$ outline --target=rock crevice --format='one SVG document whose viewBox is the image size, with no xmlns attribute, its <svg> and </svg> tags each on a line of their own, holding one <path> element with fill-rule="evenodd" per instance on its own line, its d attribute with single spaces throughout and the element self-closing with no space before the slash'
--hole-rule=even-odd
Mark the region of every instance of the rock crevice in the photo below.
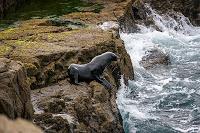
<svg viewBox="0 0 200 133">
<path fill-rule="evenodd" d="M 1 93 L 0 98 L 0 113 L 3 114 L 7 115 L 9 118 L 14 119 L 18 117 L 21 117 L 27 119 L 31 119 L 33 114 L 33 109 L 30 98 L 30 88 L 26 80 L 27 80 L 26 73 L 25 69 L 22 63 L 10 60 L 6 58 L 0 58 L 0 89 Z"/>
</svg>

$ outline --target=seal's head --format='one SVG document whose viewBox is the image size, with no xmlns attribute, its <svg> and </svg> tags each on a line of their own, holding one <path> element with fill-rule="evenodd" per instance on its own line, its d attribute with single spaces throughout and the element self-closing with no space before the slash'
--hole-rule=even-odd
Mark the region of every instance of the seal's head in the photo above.
<svg viewBox="0 0 200 133">
<path fill-rule="evenodd" d="M 110 52 L 105 52 L 107 53 L 103 53 L 112 61 L 116 61 L 120 58 L 114 53 Z"/>
</svg>

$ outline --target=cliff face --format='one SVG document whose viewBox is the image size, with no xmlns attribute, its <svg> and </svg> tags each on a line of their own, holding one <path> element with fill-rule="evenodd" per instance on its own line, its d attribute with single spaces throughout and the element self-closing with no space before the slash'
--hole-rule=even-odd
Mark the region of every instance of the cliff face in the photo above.
<svg viewBox="0 0 200 133">
<path fill-rule="evenodd" d="M 22 22 L 18 27 L 5 30 L 0 32 L 0 67 L 0 112 L 8 116 L 13 119 L 17 117 L 22 117 L 28 119 L 32 117 L 33 112 L 30 100 L 30 92 L 32 102 L 34 106 L 35 114 L 33 117 L 35 124 L 39 125 L 45 132 L 68 132 L 72 131 L 79 132 L 114 132 L 119 133 L 123 132 L 122 121 L 115 102 L 117 90 L 120 84 L 119 80 L 123 74 L 126 84 L 129 79 L 133 79 L 133 70 L 131 60 L 124 47 L 123 42 L 119 37 L 118 31 L 120 27 L 124 32 L 133 32 L 137 31 L 136 23 L 143 23 L 146 25 L 152 25 L 153 23 L 151 19 L 147 17 L 144 3 L 148 3 L 154 8 L 161 12 L 165 13 L 173 10 L 181 12 L 190 18 L 194 24 L 199 25 L 198 11 L 199 7 L 195 0 L 187 1 L 171 1 L 147 0 L 143 1 L 119 0 L 105 1 L 107 0 L 97 0 L 93 1 L 87 0 L 86 1 L 98 3 L 102 4 L 104 8 L 98 13 L 88 11 L 68 14 L 55 19 L 33 19 Z M 107 51 L 112 51 L 121 57 L 120 61 L 114 63 L 106 69 L 104 75 L 109 82 L 114 86 L 112 90 L 107 90 L 101 85 L 95 82 L 81 86 L 74 85 L 69 83 L 69 78 L 67 74 L 67 69 L 70 64 L 75 63 L 81 64 L 88 63 L 93 57 Z M 3 13 L 5 9 L 16 2 L 3 0 L 0 4 L 0 12 Z M 29 89 L 30 84 L 32 91 Z"/>
<path fill-rule="evenodd" d="M 119 114 L 115 100 L 115 94 L 117 90 L 117 87 L 115 87 L 111 90 L 107 90 L 101 85 L 95 82 L 90 83 L 90 85 L 85 84 L 82 86 L 71 85 L 68 81 L 65 80 L 56 85 L 40 89 L 41 90 L 34 90 L 32 93 L 32 99 L 34 104 L 34 108 L 37 108 L 38 112 L 34 115 L 34 119 L 35 123 L 41 127 L 44 131 L 48 132 L 52 131 L 57 132 L 69 132 L 70 130 L 76 132 L 112 132 L 121 133 L 123 132 L 122 121 Z M 107 77 L 112 78 L 111 75 Z"/>
<path fill-rule="evenodd" d="M 147 0 L 145 1 L 151 4 L 149 5 L 156 9 L 162 13 L 166 13 L 170 11 L 180 12 L 184 15 L 189 18 L 191 22 L 195 25 L 200 25 L 200 4 L 199 0 L 169 0 L 165 1 L 161 0 Z"/>
<path fill-rule="evenodd" d="M 31 103 L 30 94 L 30 88 L 26 81 L 26 75 L 24 67 L 22 63 L 13 61 L 5 58 L 0 58 L 0 114 L 4 114 L 8 116 L 9 118 L 14 119 L 18 117 L 21 117 L 27 119 L 31 119 L 33 114 L 33 108 Z"/>
<path fill-rule="evenodd" d="M 111 51 L 117 53 L 119 51 L 126 55 L 119 55 L 122 57 L 121 61 L 125 60 L 126 64 L 121 66 L 128 65 L 129 70 L 132 66 L 129 60 L 129 57 L 125 51 L 123 47 L 123 42 L 118 38 L 116 38 L 115 32 L 113 35 L 112 31 L 104 31 L 99 28 L 95 27 L 90 27 L 75 29 L 73 30 L 67 27 L 61 26 L 60 27 L 48 25 L 48 27 L 45 20 L 32 20 L 23 23 L 21 27 L 6 30 L 0 33 L 0 38 L 2 42 L 0 53 L 0 56 L 7 57 L 14 60 L 19 60 L 26 64 L 25 65 L 31 86 L 32 89 L 35 89 L 39 87 L 48 85 L 56 82 L 67 77 L 67 70 L 68 66 L 72 63 L 88 63 L 91 59 L 97 55 L 107 51 Z"/>
<path fill-rule="evenodd" d="M 180 13 L 189 18 L 189 19 L 193 25 L 198 26 L 200 25 L 200 4 L 199 0 L 166 0 L 168 1 L 160 0 L 133 0 L 132 4 L 129 4 L 129 6 L 126 11 L 125 15 L 123 16 L 119 19 L 120 21 L 121 29 L 122 31 L 131 33 L 132 32 L 136 32 L 139 30 L 137 26 L 137 24 L 143 24 L 141 25 L 151 26 L 158 30 L 153 21 L 152 18 L 147 15 L 150 11 L 148 7 L 145 5 L 150 5 L 150 7 L 160 14 L 166 14 L 173 18 L 173 19 L 178 20 L 177 14 Z"/>
<path fill-rule="evenodd" d="M 119 133 L 123 132 L 122 120 L 115 101 L 117 90 L 120 84 L 120 79 L 122 74 L 127 84 L 128 79 L 133 79 L 133 70 L 130 58 L 125 49 L 123 42 L 119 37 L 118 30 L 119 26 L 117 22 L 118 18 L 124 15 L 127 5 L 132 1 L 94 1 L 103 4 L 104 8 L 100 13 L 88 12 L 71 13 L 56 19 L 33 19 L 22 22 L 18 27 L 5 30 L 0 32 L 0 57 L 9 58 L 10 60 L 21 61 L 24 65 L 25 69 L 27 72 L 27 80 L 32 89 L 31 93 L 31 97 L 35 112 L 34 118 L 34 122 L 47 132 L 65 132 L 72 131 L 79 132 L 83 131 L 88 132 L 114 132 Z M 67 69 L 70 64 L 75 63 L 82 64 L 87 63 L 96 56 L 107 51 L 110 51 L 115 53 L 121 57 L 120 61 L 112 63 L 112 65 L 105 70 L 104 75 L 106 78 L 113 86 L 113 90 L 107 90 L 101 85 L 95 82 L 81 86 L 74 85 L 69 83 L 69 78 L 67 74 Z M 20 82 L 25 82 L 20 77 Z M 17 98 L 12 98 L 13 100 Z"/>
</svg>

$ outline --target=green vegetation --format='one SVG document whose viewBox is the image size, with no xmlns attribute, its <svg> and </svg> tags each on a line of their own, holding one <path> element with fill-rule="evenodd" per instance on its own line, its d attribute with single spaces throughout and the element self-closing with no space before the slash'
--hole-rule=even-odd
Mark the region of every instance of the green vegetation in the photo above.
<svg viewBox="0 0 200 133">
<path fill-rule="evenodd" d="M 0 28 L 4 28 L 7 27 L 17 21 L 26 20 L 33 18 L 52 18 L 60 16 L 64 14 L 70 13 L 73 12 L 91 11 L 94 12 L 100 12 L 100 11 L 103 7 L 102 5 L 98 4 L 89 3 L 83 2 L 80 0 L 30 0 L 28 1 L 18 9 L 15 12 L 14 9 L 10 9 L 7 13 L 7 15 L 1 20 L 0 21 Z"/>
<path fill-rule="evenodd" d="M 0 58 L 3 57 L 9 53 L 9 52 L 13 49 L 9 46 L 2 45 L 1 47 L 0 45 Z"/>
</svg>

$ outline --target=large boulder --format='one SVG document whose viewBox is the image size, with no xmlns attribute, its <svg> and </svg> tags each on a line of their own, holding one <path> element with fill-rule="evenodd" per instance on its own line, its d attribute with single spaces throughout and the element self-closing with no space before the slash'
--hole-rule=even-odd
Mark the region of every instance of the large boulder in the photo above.
<svg viewBox="0 0 200 133">
<path fill-rule="evenodd" d="M 0 132 L 3 133 L 42 133 L 42 130 L 37 127 L 30 122 L 27 121 L 20 118 L 17 118 L 19 119 L 13 121 L 8 119 L 6 116 L 2 115 L 0 115 Z"/>
<path fill-rule="evenodd" d="M 109 132 L 122 133 L 123 129 L 120 116 L 115 100 L 115 96 L 117 89 L 116 85 L 112 90 L 106 90 L 103 86 L 98 83 L 94 82 L 90 83 L 89 85 L 85 84 L 82 86 L 73 85 L 69 83 L 69 82 L 65 80 L 56 85 L 40 89 L 41 90 L 34 90 L 32 93 L 32 98 L 35 110 L 37 109 L 34 116 L 34 122 L 41 127 L 44 131 L 49 132 L 68 132 L 72 131 L 77 132 Z"/>
<path fill-rule="evenodd" d="M 19 117 L 25 118 L 30 120 L 33 114 L 33 109 L 30 98 L 30 88 L 26 80 L 27 80 L 26 73 L 24 67 L 22 63 L 10 60 L 6 58 L 0 58 L 0 114 L 4 114 L 8 116 L 9 118 L 13 119 Z"/>
<path fill-rule="evenodd" d="M 146 54 L 147 55 L 143 56 L 141 62 L 140 60 L 140 64 L 145 68 L 148 69 L 153 67 L 157 65 L 168 65 L 170 62 L 169 55 L 168 55 L 161 50 L 157 48 L 153 48 L 151 49 L 150 49 L 145 52 Z"/>
</svg>

